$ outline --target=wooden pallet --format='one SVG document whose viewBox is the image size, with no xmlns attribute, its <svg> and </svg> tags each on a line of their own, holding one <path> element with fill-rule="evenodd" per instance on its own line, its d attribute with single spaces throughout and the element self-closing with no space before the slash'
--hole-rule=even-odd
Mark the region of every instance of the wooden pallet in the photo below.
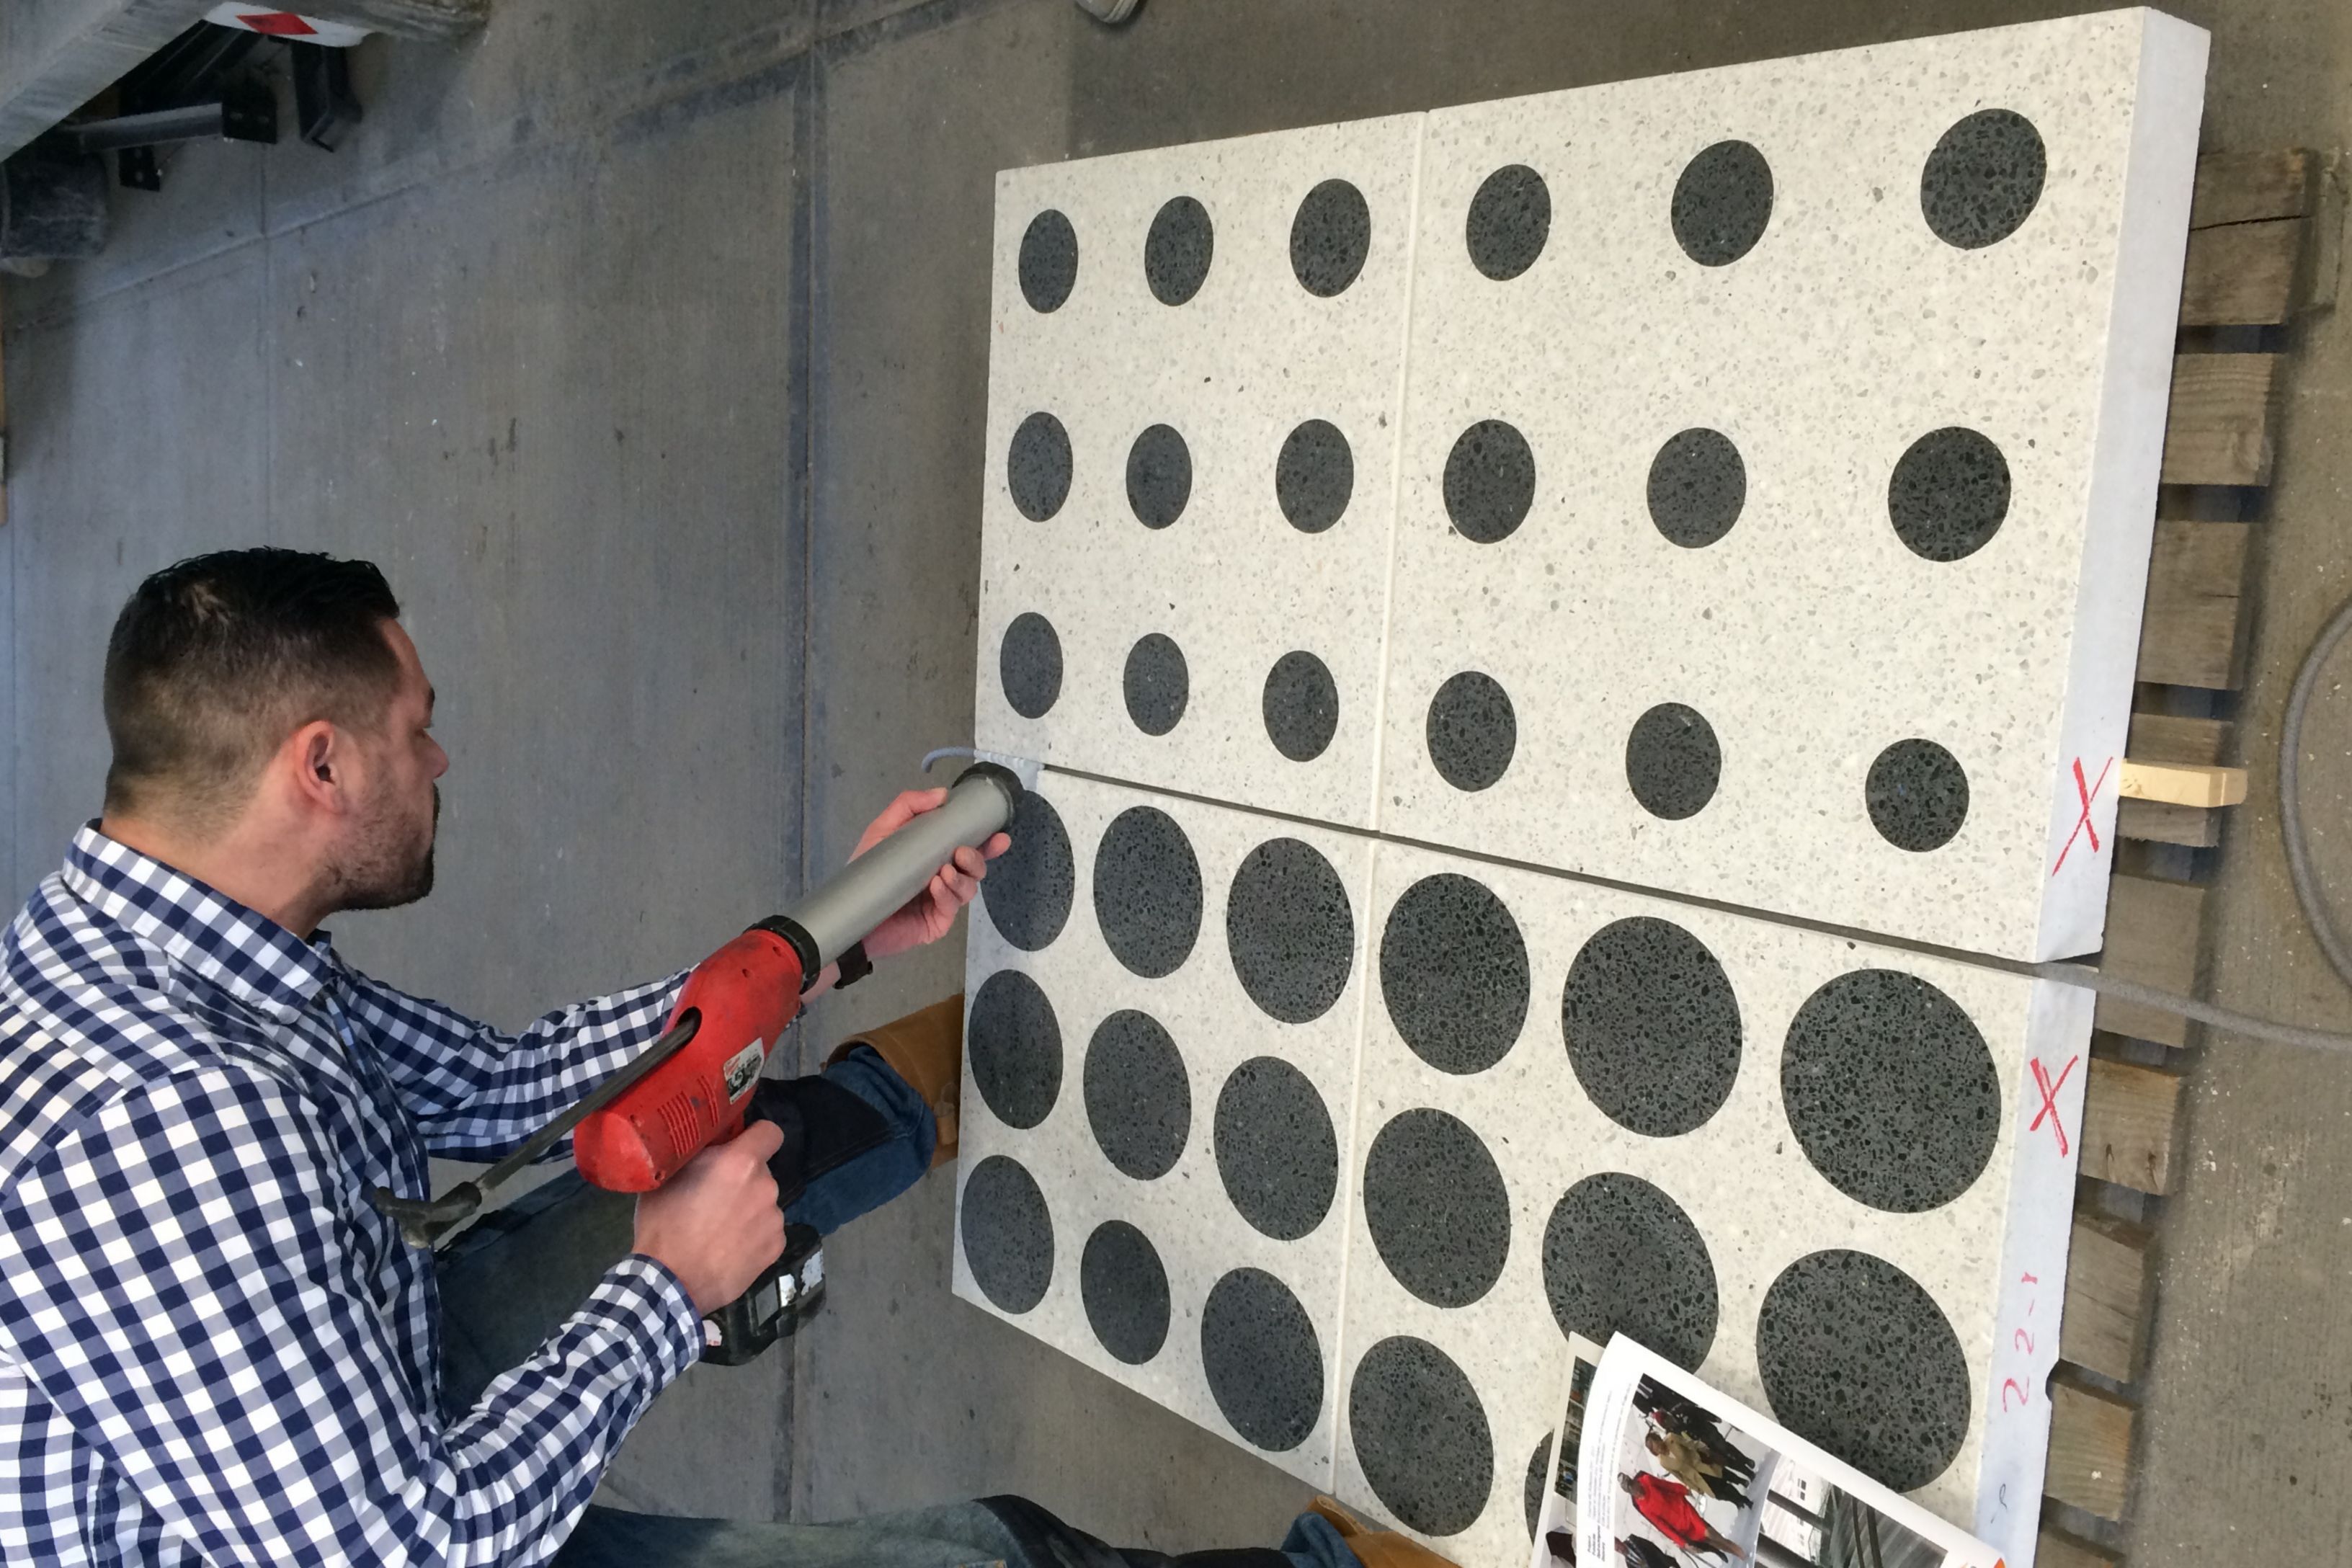
<svg viewBox="0 0 2352 1568">
<path fill-rule="evenodd" d="M 2308 151 L 2205 156 L 2198 169 L 2160 494 L 2127 753 L 2131 763 L 2179 768 L 2221 784 L 2233 758 L 2233 696 L 2243 679 L 2250 563 L 2257 550 L 2276 447 L 2275 426 L 2287 324 L 2304 310 L 2333 305 L 2343 226 L 2341 168 Z M 2062 1331 L 2062 1363 L 2052 1384 L 2053 1426 L 2039 1568 L 2116 1568 L 2130 1485 L 2162 1199 L 2174 1184 L 2189 1023 L 2172 1016 L 2102 997 L 2097 1005 L 2081 1140 L 2081 1175 Z M 2177 803 L 2177 799 L 2123 798 L 2102 968 L 2179 994 L 2196 994 L 2201 978 L 2204 904 L 2227 807 Z"/>
</svg>

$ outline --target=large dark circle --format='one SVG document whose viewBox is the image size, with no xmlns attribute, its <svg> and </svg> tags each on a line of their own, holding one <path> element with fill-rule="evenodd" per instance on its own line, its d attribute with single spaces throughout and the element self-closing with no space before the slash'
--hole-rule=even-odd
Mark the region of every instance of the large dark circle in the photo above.
<svg viewBox="0 0 2352 1568">
<path fill-rule="evenodd" d="M 1730 530 L 1744 506 L 1747 484 L 1744 462 L 1736 446 L 1722 433 L 1709 428 L 1693 427 L 1669 437 L 1654 458 L 1647 479 L 1647 505 L 1654 525 L 1670 542 L 1685 548 L 1701 548 L 1717 542 Z"/>
<path fill-rule="evenodd" d="M 1048 998 L 1032 977 L 1019 971 L 1004 970 L 989 976 L 971 998 L 967 1026 L 967 1051 L 975 1084 L 991 1112 L 1010 1127 L 1026 1130 L 1042 1123 L 1056 1101 L 1063 1077 L 1063 1049 L 1057 1018 Z"/>
<path fill-rule="evenodd" d="M 1328 860 L 1310 846 L 1295 838 L 1277 838 L 1256 846 L 1244 859 L 1230 885 L 1226 914 L 1229 953 L 1243 988 L 1263 1011 L 1279 1021 L 1301 1025 L 1320 1016 L 1335 1004 L 1346 986 L 1353 960 L 1353 918 L 1346 888 Z"/>
<path fill-rule="evenodd" d="M 1197 942 L 1203 909 L 1203 888 L 1197 858 L 1186 835 L 1173 818 L 1155 807 L 1139 805 L 1125 810 L 1106 828 L 1096 853 L 1093 874 L 1093 898 L 1097 924 L 1111 952 L 1130 972 L 1147 978 L 1161 978 L 1181 968 Z"/>
<path fill-rule="evenodd" d="M 1155 1248 L 1142 1232 L 1126 1222 L 1112 1220 L 1097 1227 L 1081 1252 L 1080 1293 L 1090 1327 L 1107 1352 L 1128 1365 L 1150 1362 L 1163 1346 L 1171 1321 L 1171 1292 L 1166 1270 Z"/>
<path fill-rule="evenodd" d="M 1587 941 L 1572 964 L 1563 993 L 1562 1031 L 1573 1069 L 1585 1091 L 1610 1119 L 1643 1136 L 1664 1138 L 1688 1132 L 1706 1122 L 1728 1097 L 1738 1075 L 1743 1038 L 1739 1007 L 1723 967 L 1703 942 L 1681 927 L 1654 917 L 1632 917 L 1607 925 Z"/>
<path fill-rule="evenodd" d="M 1156 737 L 1170 733 L 1181 719 L 1189 701 L 1189 668 L 1180 647 L 1164 634 L 1151 633 L 1138 640 L 1129 652 L 1122 673 L 1123 695 L 1130 719 L 1143 733 Z"/>
<path fill-rule="evenodd" d="M 1065 669 L 1059 637 L 1047 618 L 1034 612 L 1023 612 L 1008 625 L 1000 645 L 1000 681 L 1009 705 L 1020 716 L 1029 719 L 1042 718 L 1057 700 Z"/>
<path fill-rule="evenodd" d="M 1007 486 L 1016 508 L 1031 521 L 1045 521 L 1058 511 L 1066 499 L 1072 482 L 1073 458 L 1067 434 L 1057 418 L 1042 411 L 1030 414 L 1015 430 L 1007 452 Z"/>
<path fill-rule="evenodd" d="M 981 895 L 992 923 L 1006 941 L 1025 951 L 1035 952 L 1050 944 L 1060 934 L 1068 917 L 1075 891 L 1075 863 L 1066 828 L 1051 804 L 1034 789 L 1023 792 L 1007 832 L 1012 843 L 1004 854 L 991 864 Z"/>
<path fill-rule="evenodd" d="M 1330 528 L 1344 513 L 1351 498 L 1354 475 L 1351 449 L 1343 433 L 1332 423 L 1318 418 L 1302 422 L 1286 436 L 1277 458 L 1276 480 L 1278 503 L 1286 520 L 1301 532 L 1318 533 Z"/>
<path fill-rule="evenodd" d="M 1322 660 L 1310 653 L 1296 649 L 1282 656 L 1269 671 L 1262 696 L 1262 715 L 1268 738 L 1282 755 L 1292 762 L 1308 762 L 1324 752 L 1335 736 L 1339 715 L 1339 695 L 1334 679 Z"/>
<path fill-rule="evenodd" d="M 1256 1057 L 1236 1066 L 1221 1089 L 1213 1114 L 1213 1139 L 1221 1181 L 1235 1209 L 1258 1231 L 1277 1240 L 1297 1240 L 1315 1231 L 1328 1212 L 1338 1187 L 1338 1141 L 1330 1114 L 1319 1092 L 1297 1068 L 1276 1057 Z"/>
<path fill-rule="evenodd" d="M 1948 844 L 1964 826 L 1969 804 L 1969 785 L 1964 768 L 1948 749 L 1933 742 L 1913 737 L 1890 744 L 1874 759 L 1865 780 L 1865 804 L 1874 826 L 1890 844 L 1911 852 L 1927 852 Z"/>
<path fill-rule="evenodd" d="M 1496 1064 L 1514 1047 L 1524 1025 L 1531 990 L 1526 942 L 1507 907 L 1484 884 L 1459 874 L 1439 873 L 1416 881 L 1392 906 L 1381 940 L 1380 973 L 1383 1000 L 1397 1032 L 1417 1057 L 1447 1074 L 1475 1074 Z"/>
<path fill-rule="evenodd" d="M 1687 1369 L 1696 1370 L 1705 1360 L 1717 1329 L 1718 1300 L 1716 1271 L 1704 1239 L 1685 1212 L 1663 1190 L 1628 1173 L 1607 1172 L 1587 1177 L 1571 1187 L 1554 1207 L 1543 1237 L 1543 1270 L 1547 1297 L 1562 1332 L 1580 1335 L 1602 1344 L 1621 1331 Z"/>
<path fill-rule="evenodd" d="M 1472 424 L 1457 438 L 1448 457 L 1443 478 L 1444 500 L 1454 527 L 1465 537 L 1479 543 L 1496 543 L 1512 534 L 1527 518 L 1534 497 L 1537 476 L 1535 459 L 1527 440 L 1515 426 L 1502 420 L 1487 419 Z"/>
<path fill-rule="evenodd" d="M 1293 1292 L 1276 1277 L 1257 1268 L 1243 1268 L 1227 1272 L 1212 1289 L 1201 1311 L 1201 1345 L 1203 1373 L 1221 1414 L 1246 1441 L 1269 1453 L 1296 1449 L 1315 1428 L 1322 1409 L 1324 1378 L 1321 1348 L 1311 1320 Z"/>
<path fill-rule="evenodd" d="M 1191 1087 L 1181 1052 L 1165 1029 L 1150 1016 L 1129 1008 L 1110 1014 L 1097 1028 L 1088 1045 L 1082 1073 L 1084 1099 L 1090 1128 L 1101 1150 L 1115 1168 L 1136 1180 L 1155 1180 L 1174 1167 L 1190 1136 Z"/>
<path fill-rule="evenodd" d="M 1932 232 L 1947 243 L 1963 249 L 1981 248 L 2002 240 L 2021 227 L 2036 206 L 2046 178 L 2046 150 L 2038 131 L 2025 117 L 2004 108 L 1973 112 L 1948 127 L 1924 164 L 1920 190 L 1921 212 Z"/>
<path fill-rule="evenodd" d="M 1465 221 L 1465 245 L 1474 266 L 1488 279 L 1500 281 L 1515 279 L 1531 268 L 1545 247 L 1553 212 L 1547 184 L 1537 171 L 1520 163 L 1496 169 L 1483 181 L 1472 200 Z"/>
<path fill-rule="evenodd" d="M 1469 794 L 1483 790 L 1498 781 L 1507 769 L 1517 748 L 1516 713 L 1511 701 L 1500 684 L 1481 671 L 1465 671 L 1449 678 L 1433 695 L 1425 718 L 1425 741 L 1433 767 L 1451 786 Z"/>
<path fill-rule="evenodd" d="M 1881 1210 L 1911 1215 L 1939 1207 L 1965 1193 L 1987 1166 L 2000 1132 L 2004 1098 L 1990 1048 L 1971 1018 L 1942 991 L 1910 973 L 1867 968 L 1848 973 L 1821 986 L 1798 1011 L 1790 1026 L 1781 1062 L 1781 1090 L 1790 1125 L 1814 1168 L 1848 1196 Z"/>
<path fill-rule="evenodd" d="M 1693 260 L 1710 268 L 1728 265 L 1747 254 L 1764 236 L 1773 207 L 1775 182 L 1765 156 L 1751 143 L 1737 140 L 1717 142 L 1693 157 L 1678 179 L 1671 203 L 1671 223 L 1677 243 Z"/>
<path fill-rule="evenodd" d="M 1441 1308 L 1464 1307 L 1484 1298 L 1500 1277 L 1510 1247 L 1510 1194 L 1492 1153 L 1470 1126 L 1439 1110 L 1416 1107 L 1391 1118 L 1375 1136 L 1366 1161 L 1363 1193 L 1365 1221 L 1381 1259 L 1396 1280 L 1417 1298 Z"/>
<path fill-rule="evenodd" d="M 1066 302 L 1074 288 L 1078 264 L 1078 241 L 1069 219 L 1058 210 L 1047 209 L 1037 214 L 1026 227 L 1020 247 L 1017 267 L 1019 285 L 1029 306 L 1039 313 L 1051 313 Z"/>
<path fill-rule="evenodd" d="M 1835 1248 L 1810 1254 L 1789 1266 L 1769 1289 L 1757 1322 L 1757 1364 L 1772 1413 L 1783 1425 L 1897 1491 L 1913 1491 L 1932 1482 L 1949 1467 L 1968 1436 L 1972 1403 L 1970 1375 L 1958 1337 L 1929 1293 L 1901 1269 L 1867 1253 Z"/>
<path fill-rule="evenodd" d="M 1712 800 L 1721 775 L 1721 752 L 1713 729 L 1699 712 L 1680 703 L 1664 703 L 1647 710 L 1629 731 L 1625 764 L 1629 788 L 1646 812 L 1665 820 L 1683 820 L 1696 815 Z"/>
<path fill-rule="evenodd" d="M 1055 1258 L 1055 1237 L 1049 1211 L 1041 1189 L 1024 1167 L 1008 1156 L 992 1154 L 980 1163 L 965 1184 L 961 1197 L 960 1228 L 965 1256 L 973 1279 L 988 1300 L 1002 1310 L 1017 1315 L 1034 1309 L 1042 1300 L 1051 1281 Z"/>
<path fill-rule="evenodd" d="M 1359 1465 L 1380 1501 L 1410 1528 L 1433 1537 L 1452 1536 L 1468 1528 L 1486 1508 L 1494 1478 L 1494 1445 L 1486 1414 L 1466 1373 L 1438 1348 L 1420 1339 L 1399 1335 L 1376 1342 L 1359 1362 L 1349 1385 L 1349 1426 Z"/>
<path fill-rule="evenodd" d="M 1905 544 L 1923 559 L 1948 563 L 1972 554 L 1992 538 L 2006 518 L 2011 498 L 2011 476 L 2000 447 L 1979 432 L 1958 426 L 1934 430 L 1916 440 L 1898 461 L 1888 484 L 1889 520 Z"/>
<path fill-rule="evenodd" d="M 1365 198 L 1354 184 L 1334 177 L 1318 184 L 1302 200 L 1295 215 L 1290 236 L 1290 258 L 1296 278 L 1310 294 L 1326 298 L 1343 292 L 1359 276 L 1369 253 L 1371 216 Z"/>
<path fill-rule="evenodd" d="M 1163 305 L 1179 306 L 1192 299 L 1202 285 L 1210 269 L 1213 252 L 1213 229 L 1207 211 L 1197 199 L 1181 195 L 1165 203 L 1158 211 L 1150 228 L 1145 247 L 1145 268 L 1148 284 L 1154 297 Z"/>
<path fill-rule="evenodd" d="M 1192 468 L 1188 447 L 1181 434 L 1167 424 L 1154 424 L 1139 433 L 1131 445 L 1126 466 L 1126 486 L 1131 511 L 1145 527 L 1155 530 L 1167 528 L 1181 515 L 1189 500 L 1192 481 Z"/>
</svg>

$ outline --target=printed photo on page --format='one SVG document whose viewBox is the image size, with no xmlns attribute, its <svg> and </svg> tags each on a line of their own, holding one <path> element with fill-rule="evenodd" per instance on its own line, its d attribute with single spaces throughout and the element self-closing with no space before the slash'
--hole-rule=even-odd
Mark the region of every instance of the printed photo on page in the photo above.
<svg viewBox="0 0 2352 1568">
<path fill-rule="evenodd" d="M 1581 1436 L 1591 1385 L 1602 1353 L 1600 1346 L 1573 1333 L 1569 1338 L 1561 1401 L 1564 1412 L 1561 1426 L 1546 1450 L 1546 1477 L 1536 1497 L 1533 1552 L 1528 1568 L 1574 1568 L 1577 1562 L 1575 1536 L 1575 1503 Z"/>
</svg>

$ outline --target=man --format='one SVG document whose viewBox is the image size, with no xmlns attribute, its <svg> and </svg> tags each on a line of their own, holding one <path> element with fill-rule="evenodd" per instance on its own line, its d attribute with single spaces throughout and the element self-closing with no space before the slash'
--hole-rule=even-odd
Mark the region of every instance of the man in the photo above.
<svg viewBox="0 0 2352 1568">
<path fill-rule="evenodd" d="M 1638 1474 L 1620 1474 L 1620 1483 L 1640 1515 L 1672 1543 L 1692 1553 L 1744 1561 L 1749 1554 L 1707 1522 L 1689 1499 L 1687 1489 L 1675 1481 L 1645 1471 Z"/>
<path fill-rule="evenodd" d="M 1659 1463 L 1661 1470 L 1696 1494 L 1729 1502 L 1742 1510 L 1753 1506 L 1747 1491 L 1725 1477 L 1724 1468 L 1696 1440 L 1681 1433 L 1664 1435 L 1654 1430 L 1644 1434 L 1644 1447 Z"/>
</svg>

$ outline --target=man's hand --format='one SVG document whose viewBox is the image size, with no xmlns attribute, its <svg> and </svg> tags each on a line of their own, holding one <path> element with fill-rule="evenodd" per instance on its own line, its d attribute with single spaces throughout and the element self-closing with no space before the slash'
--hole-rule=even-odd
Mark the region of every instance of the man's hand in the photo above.
<svg viewBox="0 0 2352 1568">
<path fill-rule="evenodd" d="M 684 1285 L 698 1313 L 706 1315 L 735 1300 L 785 1248 L 785 1223 L 777 1185 L 766 1163 L 781 1146 L 783 1133 L 773 1122 L 759 1121 L 730 1141 L 703 1151 L 661 1188 L 639 1196 L 635 1213 L 634 1250 L 663 1263 Z"/>
<path fill-rule="evenodd" d="M 957 912 L 974 897 L 986 872 L 986 862 L 1003 854 L 1011 844 L 1008 835 L 999 832 L 978 849 L 960 847 L 920 892 L 864 939 L 867 957 L 877 960 L 940 940 L 951 929 Z M 854 860 L 919 816 L 940 807 L 949 796 L 945 787 L 901 793 L 864 832 L 850 858 Z"/>
</svg>

